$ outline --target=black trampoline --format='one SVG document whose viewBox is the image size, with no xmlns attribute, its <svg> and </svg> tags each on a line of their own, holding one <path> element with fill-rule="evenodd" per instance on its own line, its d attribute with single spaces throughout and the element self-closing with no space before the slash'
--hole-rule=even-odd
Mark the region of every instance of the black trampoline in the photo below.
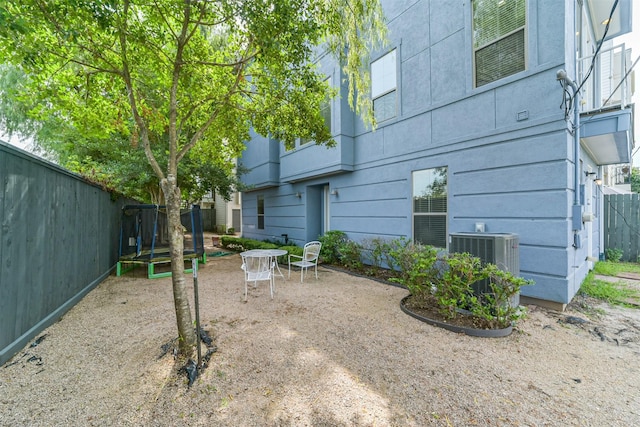
<svg viewBox="0 0 640 427">
<path fill-rule="evenodd" d="M 119 260 L 117 266 L 117 275 L 119 276 L 139 265 L 147 265 L 149 278 L 169 277 L 172 272 L 155 273 L 155 265 L 170 263 L 168 221 L 166 207 L 161 205 L 142 205 L 127 205 L 123 207 L 119 245 Z M 202 219 L 199 205 L 193 205 L 192 208 L 181 212 L 181 222 L 184 234 L 184 244 L 183 251 L 185 260 L 196 258 L 205 264 L 206 256 L 204 249 L 204 240 Z M 191 272 L 191 268 L 184 271 Z"/>
</svg>

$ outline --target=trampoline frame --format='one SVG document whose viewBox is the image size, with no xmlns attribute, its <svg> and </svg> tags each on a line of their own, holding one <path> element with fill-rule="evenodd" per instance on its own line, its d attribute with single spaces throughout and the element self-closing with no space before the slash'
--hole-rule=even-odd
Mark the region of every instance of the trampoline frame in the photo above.
<svg viewBox="0 0 640 427">
<path fill-rule="evenodd" d="M 161 209 L 166 209 L 165 205 L 141 205 L 127 205 L 122 208 L 123 214 L 119 239 L 119 259 L 116 266 L 116 275 L 120 276 L 140 266 L 147 265 L 147 277 L 150 279 L 168 277 L 172 275 L 171 271 L 156 273 L 155 268 L 156 264 L 166 264 L 171 262 L 167 246 L 156 248 L 158 232 L 158 217 Z M 197 258 L 198 263 L 206 264 L 206 254 L 204 248 L 204 238 L 202 220 L 199 205 L 193 205 L 189 211 L 193 249 L 184 248 L 183 256 L 185 261 Z M 143 226 L 141 211 L 153 208 L 153 231 L 151 239 L 150 249 L 143 249 L 142 225 Z M 125 236 L 125 222 L 124 218 L 128 211 L 134 211 L 137 210 L 134 229 L 135 236 Z M 127 254 L 123 254 L 124 239 L 130 239 L 135 237 L 135 251 Z M 191 273 L 193 268 L 185 268 L 184 273 Z M 182 211 L 181 216 L 187 213 Z"/>
</svg>

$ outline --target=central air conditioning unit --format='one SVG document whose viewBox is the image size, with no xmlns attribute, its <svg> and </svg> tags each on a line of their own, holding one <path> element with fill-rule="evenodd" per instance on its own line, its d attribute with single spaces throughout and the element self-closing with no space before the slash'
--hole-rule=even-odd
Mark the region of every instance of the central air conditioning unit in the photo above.
<svg viewBox="0 0 640 427">
<path fill-rule="evenodd" d="M 462 232 L 458 233 L 451 233 L 450 237 L 449 252 L 468 253 L 481 259 L 484 264 L 489 263 L 494 264 L 499 268 L 510 273 L 515 276 L 520 276 L 519 251 L 519 238 L 517 234 L 509 233 L 481 233 Z M 489 292 L 488 280 L 483 280 L 472 285 L 476 294 L 480 294 Z M 511 303 L 519 306 L 519 296 Z"/>
</svg>

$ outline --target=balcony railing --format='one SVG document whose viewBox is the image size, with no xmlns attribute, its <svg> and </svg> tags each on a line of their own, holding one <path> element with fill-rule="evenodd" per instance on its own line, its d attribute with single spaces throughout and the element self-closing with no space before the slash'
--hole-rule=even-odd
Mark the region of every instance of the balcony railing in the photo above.
<svg viewBox="0 0 640 427">
<path fill-rule="evenodd" d="M 581 90 L 581 112 L 587 112 L 615 108 L 624 108 L 631 102 L 632 88 L 629 83 L 630 79 L 623 79 L 631 66 L 631 49 L 625 49 L 625 44 L 620 44 L 615 46 L 601 49 L 594 63 L 593 69 Z M 578 82 L 582 82 L 589 71 L 594 56 L 588 56 L 578 59 Z"/>
</svg>

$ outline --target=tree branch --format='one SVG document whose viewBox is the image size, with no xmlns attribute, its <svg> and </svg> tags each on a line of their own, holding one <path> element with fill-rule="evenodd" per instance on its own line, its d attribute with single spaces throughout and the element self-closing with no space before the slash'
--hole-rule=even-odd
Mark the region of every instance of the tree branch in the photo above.
<svg viewBox="0 0 640 427">
<path fill-rule="evenodd" d="M 165 177 L 163 172 L 154 156 L 150 146 L 148 130 L 145 122 L 139 113 L 137 102 L 135 95 L 127 58 L 127 40 L 126 35 L 127 23 L 127 18 L 130 2 L 129 0 L 124 0 L 121 26 L 119 28 L 119 36 L 123 66 L 122 73 L 123 80 L 125 84 L 134 120 L 139 129 L 144 151 L 150 165 L 160 180 L 163 180 Z"/>
</svg>

